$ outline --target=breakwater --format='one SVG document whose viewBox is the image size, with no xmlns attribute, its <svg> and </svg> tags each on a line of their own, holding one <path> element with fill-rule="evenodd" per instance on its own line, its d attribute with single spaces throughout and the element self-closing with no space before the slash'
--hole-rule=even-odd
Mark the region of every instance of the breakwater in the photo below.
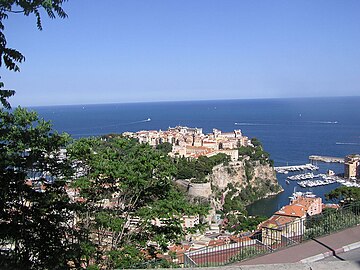
<svg viewBox="0 0 360 270">
<path fill-rule="evenodd" d="M 344 158 L 337 157 L 325 156 L 311 155 L 310 154 L 309 159 L 312 162 L 317 161 L 329 163 L 344 163 Z"/>
</svg>

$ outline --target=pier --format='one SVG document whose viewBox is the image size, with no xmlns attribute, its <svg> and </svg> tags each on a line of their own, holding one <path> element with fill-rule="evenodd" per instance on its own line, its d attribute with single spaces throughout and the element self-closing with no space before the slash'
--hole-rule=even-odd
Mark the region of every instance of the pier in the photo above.
<svg viewBox="0 0 360 270">
<path fill-rule="evenodd" d="M 329 163 L 344 163 L 344 158 L 335 157 L 325 156 L 312 155 L 308 157 L 311 162 L 316 161 L 324 162 Z"/>
<path fill-rule="evenodd" d="M 312 170 L 316 170 L 320 169 L 316 166 L 312 164 L 306 164 L 302 165 L 288 166 L 274 167 L 274 170 L 278 173 L 282 173 L 287 174 L 290 170 L 291 172 L 298 171 L 309 170 L 314 171 Z"/>
</svg>

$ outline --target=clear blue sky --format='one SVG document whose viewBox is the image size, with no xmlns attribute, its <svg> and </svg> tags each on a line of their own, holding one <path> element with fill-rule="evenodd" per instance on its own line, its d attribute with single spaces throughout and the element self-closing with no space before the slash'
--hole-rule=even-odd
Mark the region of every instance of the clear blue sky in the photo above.
<svg viewBox="0 0 360 270">
<path fill-rule="evenodd" d="M 12 14 L 5 22 L 8 44 L 18 49 L 26 55 L 26 62 L 22 64 L 20 73 L 12 73 L 2 69 L 2 78 L 7 88 L 15 89 L 18 93 L 12 100 L 13 104 L 36 105 L 106 103 L 175 100 L 230 99 L 317 96 L 343 96 L 360 95 L 360 0 L 315 0 L 258 1 L 252 0 L 105 0 L 70 0 L 64 6 L 70 18 L 51 20 L 43 17 L 43 31 L 37 31 L 35 18 Z"/>
</svg>

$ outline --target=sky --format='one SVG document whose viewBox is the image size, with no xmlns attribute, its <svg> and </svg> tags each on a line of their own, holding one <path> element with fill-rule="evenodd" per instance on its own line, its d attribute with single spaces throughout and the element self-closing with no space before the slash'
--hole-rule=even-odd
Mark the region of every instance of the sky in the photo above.
<svg viewBox="0 0 360 270">
<path fill-rule="evenodd" d="M 37 30 L 34 16 L 27 17 L 12 13 L 4 23 L 8 45 L 17 49 L 25 55 L 26 61 L 21 64 L 19 73 L 10 72 L 1 67 L 1 75 L 7 89 L 15 89 L 17 93 L 10 101 L 14 105 L 20 104 L 24 106 L 162 101 L 273 98 L 332 96 L 360 96 L 360 1 L 356 0 L 278 0 L 274 1 L 262 0 L 69 0 L 63 7 L 68 15 L 67 19 L 49 19 L 43 14 L 43 31 Z"/>
</svg>

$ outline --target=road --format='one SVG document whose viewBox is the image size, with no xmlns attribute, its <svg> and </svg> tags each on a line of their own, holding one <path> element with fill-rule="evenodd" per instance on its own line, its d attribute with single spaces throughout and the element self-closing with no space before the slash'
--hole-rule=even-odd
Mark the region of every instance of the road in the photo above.
<svg viewBox="0 0 360 270">
<path fill-rule="evenodd" d="M 328 261 L 354 261 L 360 263 L 360 248 L 356 248 L 358 249 L 351 250 L 347 252 L 339 254 L 335 256 L 328 257 L 322 260 L 320 260 L 325 262 Z"/>
</svg>

